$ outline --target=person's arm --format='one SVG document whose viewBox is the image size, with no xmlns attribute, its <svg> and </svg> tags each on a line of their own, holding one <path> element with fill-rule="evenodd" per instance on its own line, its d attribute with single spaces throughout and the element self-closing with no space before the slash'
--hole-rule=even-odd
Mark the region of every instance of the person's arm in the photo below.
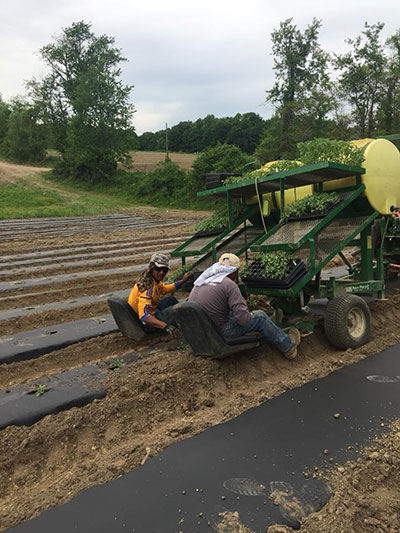
<svg viewBox="0 0 400 533">
<path fill-rule="evenodd" d="M 176 282 L 170 283 L 166 283 L 160 282 L 159 284 L 160 292 L 162 295 L 166 294 L 171 293 L 180 288 L 187 281 L 193 276 L 192 272 L 188 272 L 184 274 L 184 276 L 179 280 L 174 281 Z"/>
<path fill-rule="evenodd" d="M 168 324 L 164 322 L 159 320 L 154 316 L 150 314 L 145 318 L 143 320 L 147 325 L 155 327 L 161 329 L 165 329 L 167 325 Z"/>
<path fill-rule="evenodd" d="M 228 302 L 229 309 L 232 313 L 236 321 L 240 325 L 246 325 L 251 318 L 251 314 L 238 286 L 233 282 L 227 286 L 227 290 Z"/>
</svg>

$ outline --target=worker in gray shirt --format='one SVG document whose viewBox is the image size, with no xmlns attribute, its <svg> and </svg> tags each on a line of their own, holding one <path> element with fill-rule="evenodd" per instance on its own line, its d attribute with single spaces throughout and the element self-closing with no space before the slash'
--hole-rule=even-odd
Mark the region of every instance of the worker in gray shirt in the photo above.
<svg viewBox="0 0 400 533">
<path fill-rule="evenodd" d="M 225 337 L 233 338 L 243 336 L 251 332 L 258 332 L 281 351 L 287 359 L 294 359 L 297 355 L 297 347 L 301 341 L 300 332 L 295 328 L 290 328 L 287 334 L 272 321 L 264 311 L 260 310 L 250 312 L 236 282 L 240 265 L 240 258 L 233 254 L 225 253 L 220 257 L 219 261 L 204 271 L 199 278 L 195 281 L 194 286 L 189 296 L 189 301 L 194 301 L 202 305 L 209 316 L 221 330 Z"/>
</svg>

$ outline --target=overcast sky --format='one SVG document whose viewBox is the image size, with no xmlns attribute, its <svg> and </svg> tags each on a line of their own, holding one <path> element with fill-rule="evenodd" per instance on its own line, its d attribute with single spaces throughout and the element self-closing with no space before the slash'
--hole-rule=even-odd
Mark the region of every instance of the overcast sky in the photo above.
<svg viewBox="0 0 400 533">
<path fill-rule="evenodd" d="M 290 17 L 300 29 L 304 29 L 314 17 L 323 20 L 319 40 L 326 51 L 340 53 L 348 49 L 344 39 L 359 35 L 365 23 L 385 22 L 384 37 L 392 34 L 400 25 L 400 0 L 330 0 L 283 0 L 163 0 L 0 0 L 0 93 L 5 100 L 25 93 L 24 82 L 34 76 L 39 77 L 46 72 L 37 53 L 40 47 L 53 41 L 62 29 L 79 20 L 92 23 L 93 32 L 115 37 L 117 45 L 129 61 L 123 64 L 123 81 L 134 86 L 131 98 L 135 106 L 134 124 L 137 132 L 156 131 L 184 120 L 195 120 L 210 114 L 220 117 L 255 111 L 265 118 L 271 115 L 272 107 L 265 104 L 265 91 L 272 86 L 274 79 L 270 34 L 281 22 Z"/>
</svg>

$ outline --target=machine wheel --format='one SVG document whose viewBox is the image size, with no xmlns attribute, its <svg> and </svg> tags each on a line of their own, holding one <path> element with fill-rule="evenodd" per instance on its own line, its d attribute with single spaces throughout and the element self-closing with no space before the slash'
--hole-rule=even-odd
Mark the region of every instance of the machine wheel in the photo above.
<svg viewBox="0 0 400 533">
<path fill-rule="evenodd" d="M 335 298 L 328 302 L 325 314 L 324 325 L 326 335 L 331 344 L 339 349 L 356 348 L 363 345 L 368 340 L 370 333 L 370 325 L 371 317 L 369 308 L 365 301 L 360 297 L 353 295 L 346 295 Z"/>
</svg>

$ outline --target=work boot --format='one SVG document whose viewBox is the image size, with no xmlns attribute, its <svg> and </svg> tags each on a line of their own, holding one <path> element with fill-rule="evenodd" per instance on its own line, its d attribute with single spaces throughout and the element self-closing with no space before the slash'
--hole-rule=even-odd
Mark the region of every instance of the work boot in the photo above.
<svg viewBox="0 0 400 533">
<path fill-rule="evenodd" d="M 297 354 L 297 348 L 300 343 L 301 339 L 301 335 L 298 329 L 293 327 L 291 327 L 288 332 L 288 336 L 289 336 L 293 343 L 293 347 L 287 352 L 284 353 L 284 355 L 288 360 L 292 360 L 296 358 Z"/>
</svg>

